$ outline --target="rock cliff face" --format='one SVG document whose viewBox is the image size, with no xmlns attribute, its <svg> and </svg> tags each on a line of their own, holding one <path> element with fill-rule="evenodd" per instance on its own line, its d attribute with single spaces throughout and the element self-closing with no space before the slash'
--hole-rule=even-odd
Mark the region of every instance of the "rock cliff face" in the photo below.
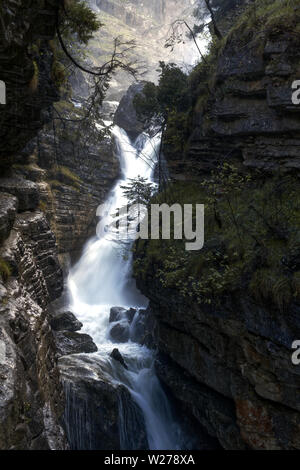
<svg viewBox="0 0 300 470">
<path fill-rule="evenodd" d="M 9 165 L 13 155 L 23 147 L 37 132 L 49 118 L 46 111 L 48 106 L 58 98 L 57 90 L 51 79 L 51 70 L 53 55 L 48 42 L 54 37 L 56 12 L 59 2 L 55 0 L 33 0 L 29 2 L 24 0 L 8 0 L 1 2 L 0 11 L 0 40 L 1 66 L 0 79 L 6 83 L 7 105 L 1 107 L 1 125 L 0 164 L 2 168 Z M 40 43 L 41 54 L 36 58 L 32 48 L 36 42 Z M 39 86 L 35 86 L 38 80 Z"/>
<path fill-rule="evenodd" d="M 147 449 L 147 443 L 144 419 L 140 410 L 133 400 L 127 388 L 109 381 L 105 372 L 108 365 L 102 364 L 100 358 L 82 355 L 61 357 L 59 364 L 66 397 L 66 404 L 64 416 L 65 427 L 71 449 L 81 450 Z"/>
<path fill-rule="evenodd" d="M 238 37 L 234 36 L 228 41 L 217 62 L 213 86 L 210 91 L 203 89 L 196 102 L 192 128 L 185 161 L 178 155 L 166 152 L 168 157 L 170 171 L 174 179 L 183 172 L 187 180 L 208 172 L 218 164 L 226 159 L 243 163 L 247 167 L 271 171 L 280 169 L 284 171 L 294 171 L 299 169 L 300 161 L 299 132 L 300 108 L 292 103 L 292 83 L 297 77 L 299 58 L 299 45 L 297 39 L 285 32 L 280 32 L 275 35 L 260 35 L 242 46 Z"/>
<path fill-rule="evenodd" d="M 94 230 L 96 221 L 96 207 L 103 201 L 120 169 L 110 143 L 107 139 L 100 145 L 89 141 L 75 150 L 76 137 L 64 133 L 53 122 L 53 102 L 60 99 L 56 86 L 52 79 L 53 49 L 49 41 L 54 37 L 56 12 L 59 2 L 55 0 L 37 1 L 8 0 L 0 4 L 0 79 L 6 81 L 7 105 L 1 105 L 1 120 L 0 235 L 0 449 L 67 449 L 69 445 L 63 429 L 63 418 L 65 397 L 57 364 L 58 356 L 98 350 L 90 337 L 76 332 L 81 325 L 75 322 L 70 331 L 66 325 L 58 327 L 49 304 L 61 296 L 63 289 L 63 275 L 60 261 L 77 252 Z M 67 102 L 69 107 L 68 117 L 75 107 Z"/>
<path fill-rule="evenodd" d="M 188 413 L 197 420 L 226 449 L 299 449 L 300 413 L 298 396 L 300 387 L 299 367 L 291 364 L 292 344 L 299 335 L 299 302 L 295 299 L 284 313 L 272 306 L 258 302 L 245 291 L 235 295 L 228 294 L 221 306 L 199 305 L 181 296 L 178 291 L 163 287 L 153 267 L 150 252 L 144 280 L 138 278 L 138 286 L 151 301 L 150 306 L 156 320 L 155 337 L 160 352 L 157 362 L 157 373 Z M 209 83 L 210 91 L 199 79 L 192 125 L 185 158 L 175 153 L 166 145 L 164 147 L 171 175 L 174 179 L 199 180 L 224 161 L 236 164 L 239 168 L 260 169 L 266 179 L 275 171 L 296 173 L 299 169 L 300 157 L 299 148 L 300 107 L 292 104 L 292 82 L 297 75 L 299 60 L 299 38 L 279 27 L 269 35 L 265 31 L 242 43 L 240 35 L 232 33 L 217 57 L 215 75 Z"/>
<path fill-rule="evenodd" d="M 1 209 L 0 264 L 1 268 L 0 295 L 0 352 L 1 385 L 0 390 L 0 449 L 63 449 L 67 446 L 60 420 L 63 410 L 63 397 L 59 379 L 54 342 L 46 306 L 62 293 L 62 272 L 57 258 L 55 238 L 43 213 L 38 210 L 39 192 L 36 184 L 16 175 L 12 176 L 9 169 L 17 154 L 45 123 L 47 119 L 46 108 L 58 97 L 55 85 L 51 81 L 52 54 L 46 41 L 54 36 L 57 1 L 40 1 L 24 2 L 20 0 L 1 2 L 1 55 L 0 59 L 1 79 L 6 82 L 7 104 L 1 107 L 1 164 L 0 205 Z M 35 64 L 29 50 L 36 41 L 40 41 L 43 52 L 39 64 Z M 34 89 L 32 80 L 39 66 L 39 87 Z"/>
<path fill-rule="evenodd" d="M 2 264 L 6 263 L 9 268 L 11 275 L 5 283 L 0 282 L 1 298 L 0 346 L 1 350 L 1 365 L 0 418 L 1 422 L 0 441 L 0 449 L 44 449 L 55 448 L 62 449 L 66 447 L 64 435 L 59 423 L 63 408 L 63 398 L 56 361 L 56 355 L 53 335 L 48 321 L 47 304 L 62 293 L 62 272 L 58 262 L 55 246 L 55 239 L 44 216 L 40 211 L 15 213 L 19 203 L 17 198 L 1 192 L 2 207 L 6 207 L 12 226 L 9 236 L 1 246 L 0 253 Z"/>
<path fill-rule="evenodd" d="M 96 209 L 105 199 L 119 173 L 119 163 L 114 154 L 114 149 L 110 137 L 97 144 L 88 141 L 85 145 L 77 139 L 76 134 L 63 134 L 59 128 L 54 133 L 52 125 L 45 128 L 39 135 L 37 139 L 32 140 L 23 156 L 19 158 L 18 162 L 13 169 L 14 174 L 32 180 L 31 184 L 35 187 L 40 199 L 40 206 L 45 213 L 56 238 L 60 260 L 64 263 L 69 256 L 73 259 L 77 257 L 87 239 L 94 235 L 97 221 Z"/>
<path fill-rule="evenodd" d="M 200 308 L 196 305 L 185 301 L 174 291 L 166 292 L 149 274 L 149 283 L 138 283 L 142 291 L 150 297 L 152 310 L 157 323 L 156 340 L 160 353 L 157 363 L 157 369 L 159 376 L 185 408 L 212 436 L 217 437 L 224 449 L 298 449 L 300 420 L 298 394 L 300 384 L 298 371 L 291 361 L 291 345 L 295 338 L 299 336 L 298 305 L 294 305 L 284 319 L 280 314 L 258 307 L 250 298 L 236 299 L 219 309 Z"/>
</svg>

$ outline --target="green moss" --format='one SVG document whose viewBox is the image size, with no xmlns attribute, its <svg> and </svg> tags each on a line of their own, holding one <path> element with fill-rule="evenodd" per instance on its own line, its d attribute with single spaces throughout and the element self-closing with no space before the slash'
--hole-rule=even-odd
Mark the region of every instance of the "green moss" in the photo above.
<svg viewBox="0 0 300 470">
<path fill-rule="evenodd" d="M 47 210 L 47 205 L 45 201 L 40 200 L 39 205 L 40 206 L 38 206 L 41 211 L 46 212 Z"/>
<path fill-rule="evenodd" d="M 0 275 L 3 281 L 7 281 L 9 277 L 10 277 L 12 272 L 9 263 L 5 261 L 1 256 L 0 258 Z"/>
<path fill-rule="evenodd" d="M 33 93 L 37 90 L 39 82 L 39 72 L 38 65 L 36 61 L 33 61 L 34 72 L 30 82 L 29 84 L 29 88 L 32 93 Z"/>
<path fill-rule="evenodd" d="M 65 113 L 70 113 L 74 112 L 75 108 L 75 107 L 72 103 L 67 101 L 61 100 L 61 101 L 54 103 L 54 105 L 58 112 L 63 115 Z"/>
<path fill-rule="evenodd" d="M 229 32 L 226 38 L 226 42 L 230 41 L 233 37 L 237 37 L 241 41 L 246 41 L 255 37 L 260 30 L 265 34 L 274 34 L 280 32 L 286 33 L 288 30 L 296 28 L 299 20 L 299 13 L 298 16 L 295 9 L 298 5 L 298 0 L 257 0 L 247 8 Z"/>
<path fill-rule="evenodd" d="M 51 75 L 52 79 L 58 88 L 59 88 L 64 84 L 66 83 L 67 77 L 66 73 L 66 69 L 58 60 L 54 60 L 52 66 L 52 73 Z"/>
<path fill-rule="evenodd" d="M 65 177 L 72 182 L 76 184 L 78 184 L 82 183 L 80 177 L 70 170 L 68 167 L 59 165 L 57 168 L 57 171 L 63 175 Z"/>
</svg>

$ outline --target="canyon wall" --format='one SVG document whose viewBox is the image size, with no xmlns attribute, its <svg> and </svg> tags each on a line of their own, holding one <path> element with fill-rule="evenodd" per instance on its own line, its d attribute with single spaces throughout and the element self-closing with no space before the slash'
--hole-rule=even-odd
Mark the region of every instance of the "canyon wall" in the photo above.
<svg viewBox="0 0 300 470">
<path fill-rule="evenodd" d="M 49 72 L 53 58 L 48 42 L 54 36 L 57 1 L 38 1 L 26 2 L 21 0 L 1 2 L 1 39 L 0 78 L 5 81 L 7 89 L 7 104 L 1 106 L 1 150 L 0 217 L 1 223 L 0 252 L 1 292 L 0 351 L 1 386 L 0 393 L 0 448 L 5 449 L 63 449 L 68 447 L 59 421 L 63 411 L 63 398 L 56 361 L 56 352 L 46 306 L 61 294 L 63 285 L 61 269 L 57 257 L 55 238 L 44 215 L 39 209 L 39 192 L 35 183 L 11 174 L 11 165 L 23 147 L 49 119 L 47 109 L 58 96 L 57 90 L 51 80 Z M 32 85 L 36 67 L 28 49 L 37 41 L 41 41 L 40 88 L 33 90 Z"/>
<path fill-rule="evenodd" d="M 156 324 L 155 338 L 159 351 L 157 371 L 161 379 L 180 402 L 181 406 L 227 449 L 299 449 L 300 412 L 299 405 L 299 366 L 292 365 L 292 342 L 299 337 L 299 297 L 296 293 L 283 311 L 270 300 L 257 299 L 247 288 L 247 279 L 239 278 L 234 292 L 226 290 L 219 305 L 211 301 L 200 303 L 180 293 L 180 288 L 166 287 L 160 280 L 162 269 L 171 280 L 172 264 L 164 268 L 156 255 L 154 243 L 139 241 L 136 248 L 136 260 L 147 258 L 137 273 L 138 286 L 149 299 Z M 174 151 L 169 142 L 165 142 L 164 150 L 172 180 L 198 185 L 225 162 L 234 165 L 243 172 L 250 171 L 257 186 L 271 180 L 273 174 L 292 175 L 296 178 L 288 182 L 298 192 L 297 178 L 300 160 L 300 108 L 292 103 L 292 83 L 299 75 L 299 35 L 293 34 L 299 6 L 289 12 L 290 23 L 278 16 L 274 27 L 269 25 L 253 35 L 250 28 L 232 30 L 215 56 L 215 64 L 212 75 L 207 75 L 204 67 L 193 72 L 191 79 L 194 84 L 194 105 L 190 131 L 185 154 Z M 283 256 L 279 264 L 282 275 L 288 270 L 287 278 L 300 269 L 299 244 L 296 242 L 292 262 Z M 223 251 L 216 234 L 205 240 L 204 248 Z M 292 220 L 294 231 L 299 230 L 299 222 L 296 215 Z M 262 266 L 263 258 L 258 258 L 258 266 Z M 262 252 L 257 244 L 257 255 Z M 201 268 L 197 275 L 199 280 Z"/>
<path fill-rule="evenodd" d="M 105 198 L 119 172 L 119 166 L 109 138 L 102 141 L 85 141 L 87 134 L 82 137 L 71 126 L 66 130 L 62 120 L 56 116 L 52 107 L 55 101 L 63 118 L 79 117 L 69 95 L 62 92 L 53 74 L 57 59 L 53 42 L 58 4 L 57 0 L 39 1 L 8 0 L 0 4 L 0 79 L 6 83 L 7 103 L 0 106 L 1 133 L 0 188 L 0 344 L 0 449 L 68 449 L 69 445 L 63 429 L 65 398 L 58 366 L 58 356 L 78 352 L 91 352 L 97 349 L 89 337 L 63 327 L 57 332 L 52 323 L 54 311 L 49 305 L 63 294 L 64 283 L 62 266 L 66 268 L 69 259 L 78 255 L 87 239 L 95 232 L 97 207 Z"/>
</svg>

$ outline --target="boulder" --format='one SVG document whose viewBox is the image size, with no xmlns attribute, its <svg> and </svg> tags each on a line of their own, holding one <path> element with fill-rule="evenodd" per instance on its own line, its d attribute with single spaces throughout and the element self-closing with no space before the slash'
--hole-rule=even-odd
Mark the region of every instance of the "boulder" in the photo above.
<svg viewBox="0 0 300 470">
<path fill-rule="evenodd" d="M 60 372 L 65 392 L 65 402 L 64 425 L 71 450 L 139 450 L 148 448 L 144 419 L 140 409 L 133 400 L 130 393 L 126 387 L 109 380 L 108 375 L 103 373 L 104 364 L 98 360 L 97 356 L 78 355 L 74 356 L 66 356 L 59 359 Z"/>
<path fill-rule="evenodd" d="M 128 366 L 127 366 L 123 357 L 120 352 L 117 348 L 115 348 L 110 355 L 113 359 L 117 361 L 126 369 L 128 369 Z"/>
<path fill-rule="evenodd" d="M 81 322 L 79 322 L 73 313 L 68 311 L 69 312 L 64 312 L 57 315 L 52 319 L 50 323 L 53 330 L 57 331 L 61 331 L 65 330 L 73 332 L 79 331 L 82 327 L 83 326 Z"/>
<path fill-rule="evenodd" d="M 54 333 L 56 342 L 56 346 L 57 352 L 59 356 L 63 356 L 72 354 L 87 353 L 92 353 L 97 351 L 98 349 L 90 336 L 86 334 L 82 334 L 72 331 L 59 331 Z"/>
<path fill-rule="evenodd" d="M 122 307 L 112 307 L 110 311 L 110 315 L 109 322 L 114 322 L 119 321 L 124 318 L 126 311 L 126 309 Z"/>
<path fill-rule="evenodd" d="M 146 82 L 142 81 L 134 84 L 130 86 L 127 92 L 123 97 L 120 102 L 119 106 L 115 114 L 114 120 L 114 124 L 124 129 L 132 140 L 135 140 L 143 131 L 143 124 L 138 120 L 136 112 L 134 106 L 133 101 L 136 95 L 142 92 Z"/>
<path fill-rule="evenodd" d="M 131 324 L 133 320 L 137 310 L 133 308 L 131 308 L 126 311 L 126 316 L 130 324 Z"/>
<path fill-rule="evenodd" d="M 126 310 L 124 307 L 112 307 L 110 311 L 110 315 L 109 322 L 111 323 L 127 319 L 130 324 L 131 324 L 136 313 L 136 309 L 134 308 L 130 308 Z"/>
<path fill-rule="evenodd" d="M 124 343 L 128 341 L 129 340 L 130 332 L 129 323 L 127 322 L 118 322 L 111 328 L 110 333 L 111 338 L 115 341 L 120 343 Z"/>
</svg>

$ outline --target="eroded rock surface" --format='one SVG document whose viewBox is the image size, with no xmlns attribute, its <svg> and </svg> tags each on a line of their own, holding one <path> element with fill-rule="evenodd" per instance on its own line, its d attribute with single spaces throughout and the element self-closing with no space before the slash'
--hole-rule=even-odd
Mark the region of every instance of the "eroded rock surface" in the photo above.
<svg viewBox="0 0 300 470">
<path fill-rule="evenodd" d="M 66 396 L 66 406 L 64 419 L 69 443 L 72 449 L 82 450 L 148 449 L 144 420 L 141 412 L 131 397 L 126 387 L 110 383 L 105 374 L 105 365 L 95 356 L 75 355 L 77 356 L 67 356 L 60 359 L 60 368 Z"/>
<path fill-rule="evenodd" d="M 48 303 L 61 294 L 63 286 L 61 269 L 58 262 L 55 246 L 55 239 L 42 212 L 25 212 L 17 215 L 9 236 L 1 247 L 0 254 L 10 268 L 12 274 L 4 285 L 0 281 L 0 372 L 1 376 L 0 399 L 0 449 L 66 449 L 67 443 L 60 422 L 63 411 L 63 392 L 60 384 L 55 345 L 47 310 Z"/>
</svg>

